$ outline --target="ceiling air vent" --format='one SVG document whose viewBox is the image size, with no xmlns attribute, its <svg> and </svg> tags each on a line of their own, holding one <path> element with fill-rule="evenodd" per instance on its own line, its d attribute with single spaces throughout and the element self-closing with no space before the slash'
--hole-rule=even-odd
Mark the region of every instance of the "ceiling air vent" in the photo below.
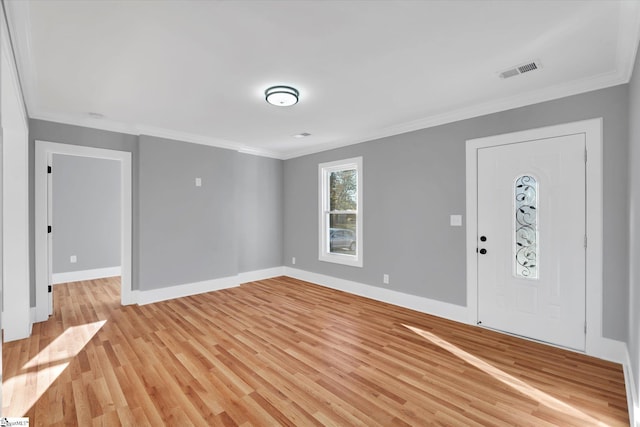
<svg viewBox="0 0 640 427">
<path fill-rule="evenodd" d="M 539 60 L 536 60 L 531 62 L 519 65 L 512 68 L 504 71 L 499 74 L 500 78 L 506 79 L 515 76 L 532 71 L 542 68 L 542 66 Z"/>
</svg>

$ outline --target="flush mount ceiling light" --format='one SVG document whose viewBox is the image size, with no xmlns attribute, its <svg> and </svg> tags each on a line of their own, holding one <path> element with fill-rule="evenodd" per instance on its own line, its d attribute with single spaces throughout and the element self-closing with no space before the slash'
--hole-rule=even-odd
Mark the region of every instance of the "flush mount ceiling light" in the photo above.
<svg viewBox="0 0 640 427">
<path fill-rule="evenodd" d="M 295 88 L 287 86 L 273 86 L 265 90 L 265 98 L 268 103 L 272 105 L 279 106 L 290 106 L 294 105 L 298 102 L 299 92 Z"/>
</svg>

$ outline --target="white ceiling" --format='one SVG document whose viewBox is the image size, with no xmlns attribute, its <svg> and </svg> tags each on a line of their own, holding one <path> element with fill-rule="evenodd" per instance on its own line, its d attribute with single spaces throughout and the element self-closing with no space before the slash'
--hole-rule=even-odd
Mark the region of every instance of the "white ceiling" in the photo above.
<svg viewBox="0 0 640 427">
<path fill-rule="evenodd" d="M 29 117 L 139 134 L 153 135 L 220 146 L 282 159 L 628 82 L 632 70 L 640 27 L 640 1 L 541 1 L 414 1 L 117 1 L 9 0 L 6 7 Z M 300 102 L 292 107 L 273 107 L 264 101 L 264 89 L 275 84 L 294 85 L 300 92 Z M 537 59 L 544 68 L 508 79 L 499 79 L 500 71 Z M 313 134 L 306 138 L 292 138 L 303 131 Z M 92 118 L 88 112 L 102 113 L 103 119 Z"/>
</svg>

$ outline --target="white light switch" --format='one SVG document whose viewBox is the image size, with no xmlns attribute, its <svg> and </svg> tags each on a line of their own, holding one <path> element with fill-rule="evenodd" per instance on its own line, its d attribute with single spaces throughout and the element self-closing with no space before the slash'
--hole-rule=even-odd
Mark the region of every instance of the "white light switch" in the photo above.
<svg viewBox="0 0 640 427">
<path fill-rule="evenodd" d="M 450 215 L 450 225 L 453 226 L 462 226 L 462 215 Z"/>
<path fill-rule="evenodd" d="M 75 255 L 71 255 L 70 258 L 70 263 L 76 263 L 77 261 L 77 256 Z"/>
<path fill-rule="evenodd" d="M 195 179 L 195 186 L 197 187 L 201 187 L 202 185 L 202 179 L 198 177 L 196 178 Z"/>
</svg>

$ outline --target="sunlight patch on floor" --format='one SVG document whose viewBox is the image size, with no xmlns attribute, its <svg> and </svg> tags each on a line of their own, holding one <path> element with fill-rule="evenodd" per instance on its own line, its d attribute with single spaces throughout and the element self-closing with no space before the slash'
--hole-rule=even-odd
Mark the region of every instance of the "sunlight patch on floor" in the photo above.
<svg viewBox="0 0 640 427">
<path fill-rule="evenodd" d="M 76 356 L 101 328 L 107 320 L 100 321 L 68 328 L 59 336 L 22 367 L 21 373 L 5 380 L 2 385 L 3 403 L 2 412 L 3 416 L 21 417 L 31 408 L 68 366 L 72 358 Z"/>
<path fill-rule="evenodd" d="M 607 426 L 608 425 L 596 419 L 568 404 L 538 389 L 515 377 L 503 371 L 434 334 L 419 328 L 403 325 L 403 326 L 475 367 L 526 396 L 551 409 L 565 414 L 593 425 Z"/>
</svg>

